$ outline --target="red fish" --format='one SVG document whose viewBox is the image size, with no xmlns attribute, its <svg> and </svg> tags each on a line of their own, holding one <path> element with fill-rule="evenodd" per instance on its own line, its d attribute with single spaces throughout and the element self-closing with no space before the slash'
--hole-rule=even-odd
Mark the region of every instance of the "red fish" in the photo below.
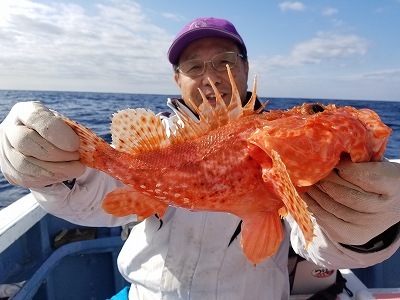
<svg viewBox="0 0 400 300">
<path fill-rule="evenodd" d="M 106 196 L 103 205 L 104 211 L 117 216 L 136 214 L 143 219 L 156 213 L 161 217 L 169 205 L 199 211 L 229 212 L 242 219 L 241 242 L 244 253 L 251 262 L 257 263 L 277 252 L 283 237 L 281 218 L 290 213 L 299 225 L 308 245 L 313 239 L 313 224 L 311 215 L 300 195 L 309 187 L 330 173 L 343 155 L 348 155 L 355 162 L 379 160 L 384 152 L 391 129 L 382 123 L 378 115 L 371 110 L 318 104 L 306 104 L 284 111 L 254 112 L 256 87 L 254 83 L 252 99 L 243 107 L 234 81 L 228 69 L 234 94 L 229 105 L 225 104 L 217 89 L 213 86 L 217 99 L 216 107 L 212 107 L 203 95 L 203 104 L 196 110 L 200 120 L 192 120 L 184 110 L 178 111 L 181 121 L 176 123 L 176 132 L 167 137 L 161 121 L 152 111 L 143 109 L 126 109 L 113 115 L 111 127 L 113 147 L 83 126 L 67 118 L 63 118 L 81 138 L 80 154 L 82 163 L 89 167 L 101 170 L 124 182 L 128 187 L 118 188 Z"/>
</svg>

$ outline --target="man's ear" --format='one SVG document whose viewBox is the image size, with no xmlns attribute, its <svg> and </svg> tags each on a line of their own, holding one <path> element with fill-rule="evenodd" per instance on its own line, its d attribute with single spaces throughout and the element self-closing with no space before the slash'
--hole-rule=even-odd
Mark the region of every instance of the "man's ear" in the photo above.
<svg viewBox="0 0 400 300">
<path fill-rule="evenodd" d="M 174 79 L 180 89 L 180 82 L 179 73 L 177 72 L 175 72 L 174 77 Z"/>
<path fill-rule="evenodd" d="M 249 68 L 249 63 L 247 59 L 245 62 L 245 67 L 246 75 L 248 78 Z"/>
</svg>

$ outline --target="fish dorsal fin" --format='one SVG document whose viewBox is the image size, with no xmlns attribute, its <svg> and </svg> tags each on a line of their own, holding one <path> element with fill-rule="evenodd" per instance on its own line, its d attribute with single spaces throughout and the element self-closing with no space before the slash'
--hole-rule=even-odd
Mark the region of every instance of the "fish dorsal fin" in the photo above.
<svg viewBox="0 0 400 300">
<path fill-rule="evenodd" d="M 214 119 L 212 120 L 214 125 L 211 129 L 217 128 L 226 124 L 229 122 L 229 115 L 228 108 L 225 103 L 222 97 L 214 83 L 208 78 L 209 81 L 214 91 L 216 97 L 216 101 L 215 108 L 214 108 L 209 104 L 210 107 L 213 112 Z M 201 92 L 203 100 L 203 104 L 202 105 L 206 103 L 210 103 L 208 101 L 204 102 L 205 97 Z M 232 92 L 234 89 L 232 85 L 232 87 Z M 234 98 L 233 96 L 232 99 Z"/>
<path fill-rule="evenodd" d="M 251 98 L 249 100 L 243 108 L 243 114 L 244 116 L 254 114 L 254 109 L 257 97 L 256 95 L 257 85 L 257 77 L 255 76 L 254 78 L 252 94 Z M 265 103 L 262 107 L 260 111 L 265 107 L 267 103 Z"/>
<path fill-rule="evenodd" d="M 232 96 L 229 105 L 226 104 L 214 83 L 209 79 L 211 85 L 216 96 L 216 104 L 213 108 L 202 91 L 199 90 L 203 100 L 202 104 L 200 104 L 198 108 L 189 98 L 187 101 L 199 118 L 195 120 L 183 109 L 177 106 L 175 111 L 182 121 L 183 125 L 177 127 L 175 138 L 179 140 L 179 136 L 190 136 L 194 138 L 201 136 L 215 129 L 227 124 L 244 116 L 256 113 L 254 109 L 256 97 L 257 80 L 255 76 L 251 99 L 247 103 L 243 108 L 239 92 L 229 67 L 227 67 L 228 74 L 232 89 Z"/>
<path fill-rule="evenodd" d="M 164 127 L 161 120 L 153 111 L 141 108 L 136 109 L 127 109 L 119 111 L 112 116 L 111 128 L 112 138 L 112 143 L 115 148 L 120 151 L 130 153 L 137 153 L 146 152 L 165 147 L 171 144 L 171 140 L 166 135 Z"/>
</svg>

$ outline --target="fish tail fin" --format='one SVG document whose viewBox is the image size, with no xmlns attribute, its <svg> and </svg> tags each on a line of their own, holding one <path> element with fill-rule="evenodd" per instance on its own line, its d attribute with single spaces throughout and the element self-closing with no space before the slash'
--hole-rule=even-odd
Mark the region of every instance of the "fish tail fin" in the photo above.
<svg viewBox="0 0 400 300">
<path fill-rule="evenodd" d="M 276 253 L 284 237 L 282 225 L 282 220 L 276 212 L 258 212 L 241 216 L 242 220 L 243 220 L 241 234 L 241 242 L 244 254 L 252 263 L 256 264 Z"/>
<path fill-rule="evenodd" d="M 112 149 L 112 147 L 105 141 L 101 138 L 94 132 L 88 128 L 77 122 L 65 117 L 62 117 L 63 121 L 72 128 L 79 137 L 81 141 L 81 144 L 79 150 L 80 156 L 80 160 L 85 166 L 93 168 L 99 168 L 96 164 L 96 158 L 98 158 L 100 154 L 104 152 L 105 149 Z"/>
<path fill-rule="evenodd" d="M 164 214 L 166 209 L 168 205 L 160 201 L 154 199 L 143 194 L 130 187 L 126 186 L 124 187 L 118 187 L 113 191 L 107 194 L 102 204 L 104 211 L 115 216 L 121 217 L 126 216 L 132 214 L 136 214 L 139 221 L 143 220 L 151 216 L 156 214 L 161 219 Z"/>
</svg>

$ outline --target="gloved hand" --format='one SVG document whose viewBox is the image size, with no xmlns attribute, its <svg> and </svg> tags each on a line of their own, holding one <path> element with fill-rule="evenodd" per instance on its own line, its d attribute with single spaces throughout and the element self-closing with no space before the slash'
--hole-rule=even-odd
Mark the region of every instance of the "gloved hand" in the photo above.
<svg viewBox="0 0 400 300">
<path fill-rule="evenodd" d="M 349 245 L 363 245 L 389 228 L 400 221 L 400 164 L 394 163 L 388 161 L 359 163 L 353 163 L 349 160 L 343 160 L 338 164 L 333 172 L 310 188 L 303 196 L 310 209 L 314 214 L 317 222 L 333 241 Z"/>
<path fill-rule="evenodd" d="M 77 152 L 80 142 L 79 138 L 72 129 L 51 111 L 39 102 L 21 102 L 14 105 L 9 114 L 0 125 L 0 162 L 1 170 L 7 180 L 12 184 L 29 188 L 40 187 L 66 180 L 70 180 L 79 176 L 84 173 L 85 168 L 79 161 L 79 153 Z"/>
</svg>

